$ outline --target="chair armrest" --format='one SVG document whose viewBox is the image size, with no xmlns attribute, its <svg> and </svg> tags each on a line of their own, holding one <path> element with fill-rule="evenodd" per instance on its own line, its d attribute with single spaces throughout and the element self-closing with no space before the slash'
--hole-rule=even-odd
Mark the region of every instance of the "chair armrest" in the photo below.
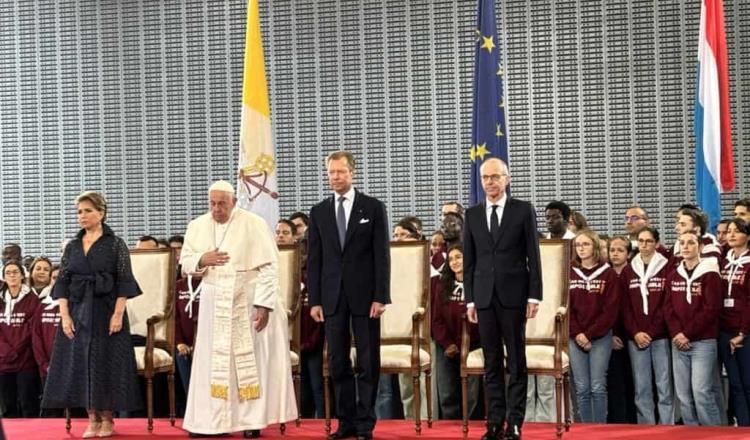
<svg viewBox="0 0 750 440">
<path fill-rule="evenodd" d="M 567 314 L 567 308 L 562 306 L 558 308 L 556 312 L 556 315 L 561 315 L 563 316 Z"/>
<path fill-rule="evenodd" d="M 148 372 L 153 372 L 153 353 L 155 342 L 155 325 L 161 322 L 165 319 L 165 315 L 162 313 L 152 315 L 147 321 L 147 332 L 146 345 L 144 355 L 144 370 Z"/>
<path fill-rule="evenodd" d="M 462 368 L 465 365 L 467 360 L 470 348 L 470 337 L 468 328 L 468 324 L 469 324 L 467 315 L 463 313 L 462 318 L 461 345 L 460 352 L 460 364 Z"/>
</svg>

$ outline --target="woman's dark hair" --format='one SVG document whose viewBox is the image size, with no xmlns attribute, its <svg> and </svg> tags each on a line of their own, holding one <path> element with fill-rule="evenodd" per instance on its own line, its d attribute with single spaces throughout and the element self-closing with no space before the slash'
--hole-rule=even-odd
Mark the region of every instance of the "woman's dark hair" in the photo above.
<svg viewBox="0 0 750 440">
<path fill-rule="evenodd" d="M 448 302 L 452 293 L 456 279 L 455 274 L 450 267 L 449 261 L 451 252 L 454 250 L 458 250 L 463 256 L 463 247 L 461 242 L 450 245 L 446 253 L 446 260 L 441 271 L 441 277 L 440 281 L 441 285 L 441 297 L 444 302 Z"/>
<path fill-rule="evenodd" d="M 734 224 L 738 231 L 746 235 L 750 235 L 750 225 L 746 222 L 740 218 L 734 218 L 727 221 L 727 228 L 730 224 Z"/>
<path fill-rule="evenodd" d="M 657 229 L 653 227 L 649 226 L 645 226 L 647 227 L 644 227 L 638 232 L 637 237 L 638 235 L 639 237 L 642 232 L 649 232 L 653 237 L 657 244 L 660 242 L 660 235 Z"/>
</svg>

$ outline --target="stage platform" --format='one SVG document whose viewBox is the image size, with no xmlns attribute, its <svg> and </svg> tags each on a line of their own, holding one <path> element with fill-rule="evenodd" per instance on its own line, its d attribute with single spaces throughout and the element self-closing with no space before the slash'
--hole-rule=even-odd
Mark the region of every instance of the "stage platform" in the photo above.
<svg viewBox="0 0 750 440">
<path fill-rule="evenodd" d="M 704 439 L 717 440 L 750 440 L 750 428 L 710 427 L 611 425 L 576 424 L 562 438 L 566 440 L 621 440 L 644 439 L 648 440 L 665 439 L 694 440 Z M 2 419 L 7 440 L 38 440 L 79 439 L 87 423 L 86 419 L 74 419 L 70 435 L 65 432 L 63 419 Z M 412 422 L 401 420 L 384 420 L 378 422 L 374 435 L 375 439 L 389 440 L 402 439 L 461 439 L 461 426 L 459 421 L 436 421 L 431 429 L 424 424 L 422 435 L 416 436 Z M 163 419 L 155 420 L 153 434 L 147 434 L 145 419 L 116 419 L 114 438 L 133 440 L 140 439 L 149 440 L 187 438 L 186 432 L 179 429 L 181 421 L 176 422 L 176 427 L 171 427 L 168 421 Z M 262 431 L 261 439 L 324 439 L 324 421 L 304 419 L 300 427 L 295 427 L 293 423 L 287 424 L 286 434 L 282 436 L 276 424 Z M 523 439 L 528 440 L 555 440 L 555 429 L 553 424 L 539 423 L 529 423 L 524 426 Z M 484 433 L 484 423 L 477 421 L 471 423 L 468 439 L 478 439 Z M 242 438 L 242 433 L 234 433 L 230 438 Z"/>
</svg>

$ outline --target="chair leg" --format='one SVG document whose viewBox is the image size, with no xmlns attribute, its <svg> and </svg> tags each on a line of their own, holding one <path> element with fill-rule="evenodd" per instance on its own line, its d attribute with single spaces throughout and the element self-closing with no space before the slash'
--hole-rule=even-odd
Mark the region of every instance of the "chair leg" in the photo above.
<svg viewBox="0 0 750 440">
<path fill-rule="evenodd" d="M 426 392 L 428 421 L 428 428 L 432 428 L 433 418 L 432 395 L 431 384 L 432 386 L 431 369 L 428 369 L 425 373 Z"/>
<path fill-rule="evenodd" d="M 69 433 L 71 429 L 71 416 L 70 409 L 66 407 L 64 411 L 66 420 L 65 427 L 67 432 Z"/>
<path fill-rule="evenodd" d="M 284 423 L 280 423 L 279 428 L 282 435 L 286 434 L 285 433 L 286 428 L 286 424 Z"/>
<path fill-rule="evenodd" d="M 330 391 L 330 376 L 326 374 L 323 375 L 324 387 L 324 396 L 325 418 L 325 430 L 326 434 L 330 434 L 331 430 L 331 405 L 330 398 L 331 400 Z"/>
<path fill-rule="evenodd" d="M 462 431 L 464 435 L 468 434 L 468 377 L 462 375 L 461 380 L 461 388 L 462 410 Z"/>
<path fill-rule="evenodd" d="M 413 386 L 414 390 L 413 394 L 414 396 L 413 405 L 414 409 L 415 429 L 417 435 L 421 435 L 421 395 L 419 373 L 413 375 Z"/>
<path fill-rule="evenodd" d="M 562 377 L 558 374 L 555 378 L 555 392 L 556 414 L 556 435 L 558 438 L 562 437 L 563 432 L 562 413 L 562 406 L 561 408 L 563 390 L 562 381 Z"/>
<path fill-rule="evenodd" d="M 173 426 L 175 425 L 176 414 L 175 405 L 175 388 L 174 373 L 169 371 L 168 376 L 169 409 L 170 421 L 170 425 Z"/>
<path fill-rule="evenodd" d="M 147 411 L 148 425 L 147 427 L 150 434 L 153 430 L 153 377 L 147 377 Z"/>
<path fill-rule="evenodd" d="M 298 412 L 297 418 L 295 422 L 295 427 L 299 427 L 301 423 L 301 376 L 298 371 L 293 377 L 295 390 L 295 394 Z"/>
<path fill-rule="evenodd" d="M 571 424 L 571 412 L 570 389 L 570 372 L 564 373 L 563 378 L 564 398 L 565 420 L 565 431 L 568 432 L 570 428 Z"/>
</svg>

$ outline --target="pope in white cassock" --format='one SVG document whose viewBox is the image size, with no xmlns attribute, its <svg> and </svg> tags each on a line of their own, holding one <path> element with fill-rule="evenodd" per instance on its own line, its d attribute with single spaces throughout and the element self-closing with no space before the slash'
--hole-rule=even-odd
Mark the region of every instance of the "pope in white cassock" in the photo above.
<svg viewBox="0 0 750 440">
<path fill-rule="evenodd" d="M 189 390 L 183 428 L 195 436 L 243 431 L 246 439 L 260 436 L 259 430 L 271 424 L 296 420 L 297 412 L 289 358 L 287 317 L 280 306 L 278 297 L 277 248 L 266 222 L 260 217 L 236 206 L 234 188 L 227 181 L 218 181 L 209 188 L 210 211 L 194 220 L 188 226 L 180 260 L 184 273 L 202 273 L 201 308 L 196 336 Z"/>
</svg>

